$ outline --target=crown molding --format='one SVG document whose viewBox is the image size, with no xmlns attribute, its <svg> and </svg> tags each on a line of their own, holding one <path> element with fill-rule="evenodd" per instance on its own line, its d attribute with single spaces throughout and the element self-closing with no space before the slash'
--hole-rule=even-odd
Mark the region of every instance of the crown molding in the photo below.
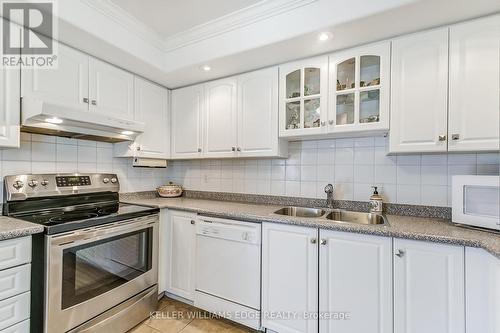
<svg viewBox="0 0 500 333">
<path fill-rule="evenodd" d="M 123 28 L 160 50 L 165 52 L 165 45 L 164 38 L 157 32 L 114 3 L 110 0 L 80 0 L 80 2 L 109 19 Z"/>
<path fill-rule="evenodd" d="M 163 37 L 157 32 L 114 3 L 110 0 L 79 0 L 93 10 L 101 14 L 143 40 L 149 43 L 165 53 L 232 31 L 271 17 L 275 16 L 318 1 L 319 0 L 263 0 L 251 6 L 239 10 L 207 22 L 166 38 Z"/>
<path fill-rule="evenodd" d="M 221 17 L 196 26 L 165 39 L 165 50 L 167 52 L 193 44 L 246 26 L 257 22 L 295 9 L 304 6 L 308 5 L 319 0 L 262 0 L 256 4 L 228 14 Z"/>
</svg>

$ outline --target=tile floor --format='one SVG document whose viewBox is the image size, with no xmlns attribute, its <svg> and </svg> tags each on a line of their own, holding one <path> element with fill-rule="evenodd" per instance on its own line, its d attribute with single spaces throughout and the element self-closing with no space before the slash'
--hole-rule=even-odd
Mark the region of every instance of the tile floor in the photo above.
<svg viewBox="0 0 500 333">
<path fill-rule="evenodd" d="M 211 318 L 207 313 L 194 307 L 172 299 L 164 297 L 158 302 L 158 310 L 156 318 L 151 318 L 147 319 L 127 333 L 176 333 L 180 332 L 185 333 L 250 333 L 259 332 L 222 319 Z"/>
</svg>

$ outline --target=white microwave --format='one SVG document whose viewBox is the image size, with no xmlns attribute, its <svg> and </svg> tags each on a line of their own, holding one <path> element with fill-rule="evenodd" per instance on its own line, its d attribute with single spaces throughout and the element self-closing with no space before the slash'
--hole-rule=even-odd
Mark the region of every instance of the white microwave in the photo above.
<svg viewBox="0 0 500 333">
<path fill-rule="evenodd" d="M 452 176 L 452 221 L 459 224 L 476 227 L 490 229 L 494 231 L 500 232 L 500 176 Z"/>
</svg>

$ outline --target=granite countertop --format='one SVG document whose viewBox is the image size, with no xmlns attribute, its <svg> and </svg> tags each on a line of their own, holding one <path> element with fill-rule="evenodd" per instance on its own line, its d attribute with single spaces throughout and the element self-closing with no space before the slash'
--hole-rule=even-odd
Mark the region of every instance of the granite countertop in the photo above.
<svg viewBox="0 0 500 333">
<path fill-rule="evenodd" d="M 386 215 L 389 225 L 366 225 L 350 223 L 342 223 L 330 221 L 323 218 L 303 218 L 277 215 L 272 213 L 283 206 L 258 204 L 187 198 L 183 197 L 175 198 L 145 198 L 128 196 L 121 199 L 122 202 L 155 207 L 175 209 L 218 217 L 237 219 L 246 221 L 282 223 L 320 228 L 325 229 L 386 236 L 466 246 L 483 248 L 500 259 L 500 234 L 468 229 L 456 226 L 445 220 L 433 218 L 426 218 L 391 215 Z"/>
<path fill-rule="evenodd" d="M 8 239 L 22 237 L 43 232 L 44 230 L 43 225 L 36 224 L 21 220 L 5 216 L 0 216 L 0 241 Z"/>
</svg>

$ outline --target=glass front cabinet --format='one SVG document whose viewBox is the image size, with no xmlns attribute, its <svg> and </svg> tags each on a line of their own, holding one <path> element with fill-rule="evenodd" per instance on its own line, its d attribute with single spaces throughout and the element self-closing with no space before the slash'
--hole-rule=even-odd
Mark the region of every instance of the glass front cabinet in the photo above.
<svg viewBox="0 0 500 333">
<path fill-rule="evenodd" d="M 328 57 L 324 56 L 291 63 L 280 66 L 280 137 L 292 137 L 326 133 L 327 129 L 327 95 L 328 73 Z"/>
<path fill-rule="evenodd" d="M 367 131 L 381 131 L 389 129 L 390 53 L 390 41 L 373 45 L 371 45 L 339 52 L 329 55 L 329 97 L 328 132 L 333 133 Z"/>
</svg>

